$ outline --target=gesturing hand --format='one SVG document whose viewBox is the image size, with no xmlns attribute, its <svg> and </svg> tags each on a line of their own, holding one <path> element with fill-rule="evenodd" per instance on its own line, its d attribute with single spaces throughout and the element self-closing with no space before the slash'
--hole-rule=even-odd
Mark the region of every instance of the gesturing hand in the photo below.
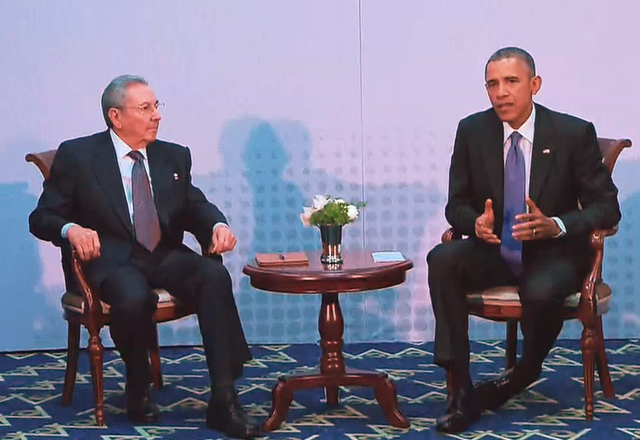
<svg viewBox="0 0 640 440">
<path fill-rule="evenodd" d="M 491 199 L 487 199 L 485 202 L 485 208 L 483 214 L 478 217 L 475 222 L 475 233 L 478 238 L 490 244 L 500 244 L 500 240 L 494 233 L 494 213 Z"/>
<path fill-rule="evenodd" d="M 67 230 L 67 237 L 73 249 L 75 250 L 81 261 L 89 261 L 98 258 L 100 255 L 100 243 L 98 235 L 96 231 L 82 227 L 78 225 L 75 225 Z"/>
<path fill-rule="evenodd" d="M 515 218 L 518 223 L 513 226 L 512 235 L 516 240 L 525 241 L 529 240 L 544 239 L 555 237 L 560 233 L 560 229 L 557 223 L 551 218 L 544 215 L 531 199 L 527 196 L 526 203 L 529 209 L 528 213 L 516 215 Z"/>
<path fill-rule="evenodd" d="M 212 237 L 211 244 L 209 248 L 209 254 L 221 254 L 233 250 L 237 242 L 237 240 L 235 236 L 229 227 L 225 225 L 222 225 L 215 228 L 213 232 Z"/>
</svg>

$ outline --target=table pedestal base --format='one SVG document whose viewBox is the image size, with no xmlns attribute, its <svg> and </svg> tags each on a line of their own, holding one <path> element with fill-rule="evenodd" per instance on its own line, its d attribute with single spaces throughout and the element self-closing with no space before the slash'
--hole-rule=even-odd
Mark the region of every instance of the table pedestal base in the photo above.
<svg viewBox="0 0 640 440">
<path fill-rule="evenodd" d="M 409 428 L 409 421 L 399 410 L 397 404 L 397 393 L 395 385 L 385 373 L 347 369 L 344 374 L 324 374 L 320 373 L 316 374 L 292 376 L 279 378 L 272 391 L 272 413 L 263 426 L 264 431 L 271 431 L 277 429 L 285 419 L 293 399 L 293 394 L 296 390 L 314 388 L 326 388 L 327 404 L 331 406 L 338 406 L 339 396 L 339 386 L 347 386 L 370 387 L 374 388 L 376 398 L 386 418 L 392 426 L 400 428 Z"/>
<path fill-rule="evenodd" d="M 300 389 L 319 388 L 325 388 L 327 397 L 327 404 L 331 406 L 338 406 L 339 396 L 339 386 L 346 386 L 373 387 L 375 392 L 375 397 L 387 419 L 392 426 L 403 428 L 409 427 L 409 421 L 399 412 L 397 404 L 397 393 L 395 385 L 388 377 L 386 373 L 363 371 L 346 368 L 342 349 L 343 343 L 344 322 L 339 300 L 339 293 L 323 293 L 318 322 L 320 338 L 321 355 L 319 372 L 315 374 L 280 377 L 272 392 L 272 413 L 263 426 L 265 431 L 270 431 L 278 428 L 285 419 L 295 391 Z"/>
</svg>

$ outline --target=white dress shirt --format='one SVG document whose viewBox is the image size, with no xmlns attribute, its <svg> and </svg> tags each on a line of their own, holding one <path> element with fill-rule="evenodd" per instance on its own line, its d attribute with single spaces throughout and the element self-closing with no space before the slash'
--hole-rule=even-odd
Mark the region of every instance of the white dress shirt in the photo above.
<svg viewBox="0 0 640 440">
<path fill-rule="evenodd" d="M 133 149 L 128 146 L 124 141 L 120 139 L 114 131 L 110 129 L 109 131 L 116 153 L 126 200 L 132 225 L 133 225 L 133 205 L 132 182 L 132 171 L 135 161 L 128 155 Z M 137 150 L 144 158 L 143 162 L 151 188 L 152 196 L 153 194 L 153 186 L 151 180 L 146 147 Z"/>
<path fill-rule="evenodd" d="M 503 122 L 504 132 L 503 148 L 504 152 L 503 157 L 505 166 L 506 163 L 508 151 L 511 146 L 511 134 L 515 131 L 517 131 L 522 137 L 519 144 L 519 147 L 523 156 L 525 165 L 525 194 L 529 194 L 532 156 L 533 145 L 535 129 L 535 117 L 536 115 L 535 104 L 528 119 L 516 130 L 506 122 Z"/>
<path fill-rule="evenodd" d="M 504 133 L 503 146 L 503 156 L 504 164 L 506 165 L 508 151 L 511 146 L 511 135 L 515 130 L 522 136 L 519 145 L 525 164 L 525 194 L 529 194 L 532 158 L 535 129 L 535 122 L 536 112 L 535 105 L 533 105 L 531 113 L 527 120 L 516 130 L 507 122 L 503 122 Z M 551 217 L 556 223 L 560 229 L 560 233 L 556 237 L 563 236 L 566 232 L 566 228 L 560 218 L 556 217 Z"/>
</svg>

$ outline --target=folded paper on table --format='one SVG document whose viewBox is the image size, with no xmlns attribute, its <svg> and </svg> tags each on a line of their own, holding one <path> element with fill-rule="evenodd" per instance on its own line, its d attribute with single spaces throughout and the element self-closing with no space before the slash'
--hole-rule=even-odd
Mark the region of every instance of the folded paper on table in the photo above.
<svg viewBox="0 0 640 440">
<path fill-rule="evenodd" d="M 377 263 L 384 262 L 398 262 L 405 261 L 405 257 L 403 256 L 401 252 L 393 251 L 383 251 L 381 252 L 372 252 L 373 261 Z"/>
<path fill-rule="evenodd" d="M 256 253 L 255 258 L 258 265 L 263 267 L 267 266 L 271 267 L 282 266 L 304 266 L 309 264 L 308 258 L 304 252 L 292 252 L 288 253 Z"/>
</svg>

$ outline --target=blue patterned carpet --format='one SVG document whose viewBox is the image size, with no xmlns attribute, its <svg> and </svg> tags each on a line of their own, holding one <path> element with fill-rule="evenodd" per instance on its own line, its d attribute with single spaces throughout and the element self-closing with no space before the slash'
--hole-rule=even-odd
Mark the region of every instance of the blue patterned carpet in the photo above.
<svg viewBox="0 0 640 440">
<path fill-rule="evenodd" d="M 0 355 L 0 439 L 52 439 L 56 438 L 117 440 L 150 439 L 218 439 L 221 435 L 206 428 L 203 419 L 209 392 L 203 352 L 198 348 L 168 348 L 162 350 L 165 388 L 154 394 L 162 412 L 162 423 L 158 426 L 133 426 L 127 420 L 124 411 L 124 367 L 116 352 L 106 351 L 104 368 L 106 393 L 107 427 L 96 427 L 93 418 L 93 403 L 87 356 L 83 352 L 73 403 L 68 408 L 60 405 L 66 353 L 33 353 Z M 581 359 L 578 341 L 560 341 L 546 363 L 543 375 L 539 381 L 499 411 L 485 413 L 482 420 L 468 432 L 451 438 L 468 439 L 546 439 L 550 440 L 640 438 L 640 340 L 623 340 L 607 342 L 609 358 L 616 394 L 616 400 L 604 401 L 596 383 L 596 419 L 591 423 L 584 421 Z M 401 410 L 411 420 L 411 427 L 405 430 L 393 428 L 387 425 L 369 389 L 345 389 L 341 392 L 342 406 L 326 412 L 323 392 L 315 390 L 297 392 L 286 422 L 280 429 L 265 436 L 269 439 L 332 439 L 375 440 L 441 438 L 433 429 L 434 419 L 444 411 L 445 392 L 443 372 L 432 364 L 432 344 L 416 345 L 395 343 L 391 344 L 347 344 L 345 352 L 349 367 L 384 370 L 396 380 Z M 316 345 L 252 346 L 255 360 L 245 368 L 246 376 L 239 384 L 242 404 L 257 418 L 265 420 L 270 410 L 270 390 L 279 375 L 293 371 L 305 371 L 318 364 L 319 349 Z M 503 368 L 503 342 L 473 343 L 473 377 L 478 380 L 497 373 Z"/>
</svg>

